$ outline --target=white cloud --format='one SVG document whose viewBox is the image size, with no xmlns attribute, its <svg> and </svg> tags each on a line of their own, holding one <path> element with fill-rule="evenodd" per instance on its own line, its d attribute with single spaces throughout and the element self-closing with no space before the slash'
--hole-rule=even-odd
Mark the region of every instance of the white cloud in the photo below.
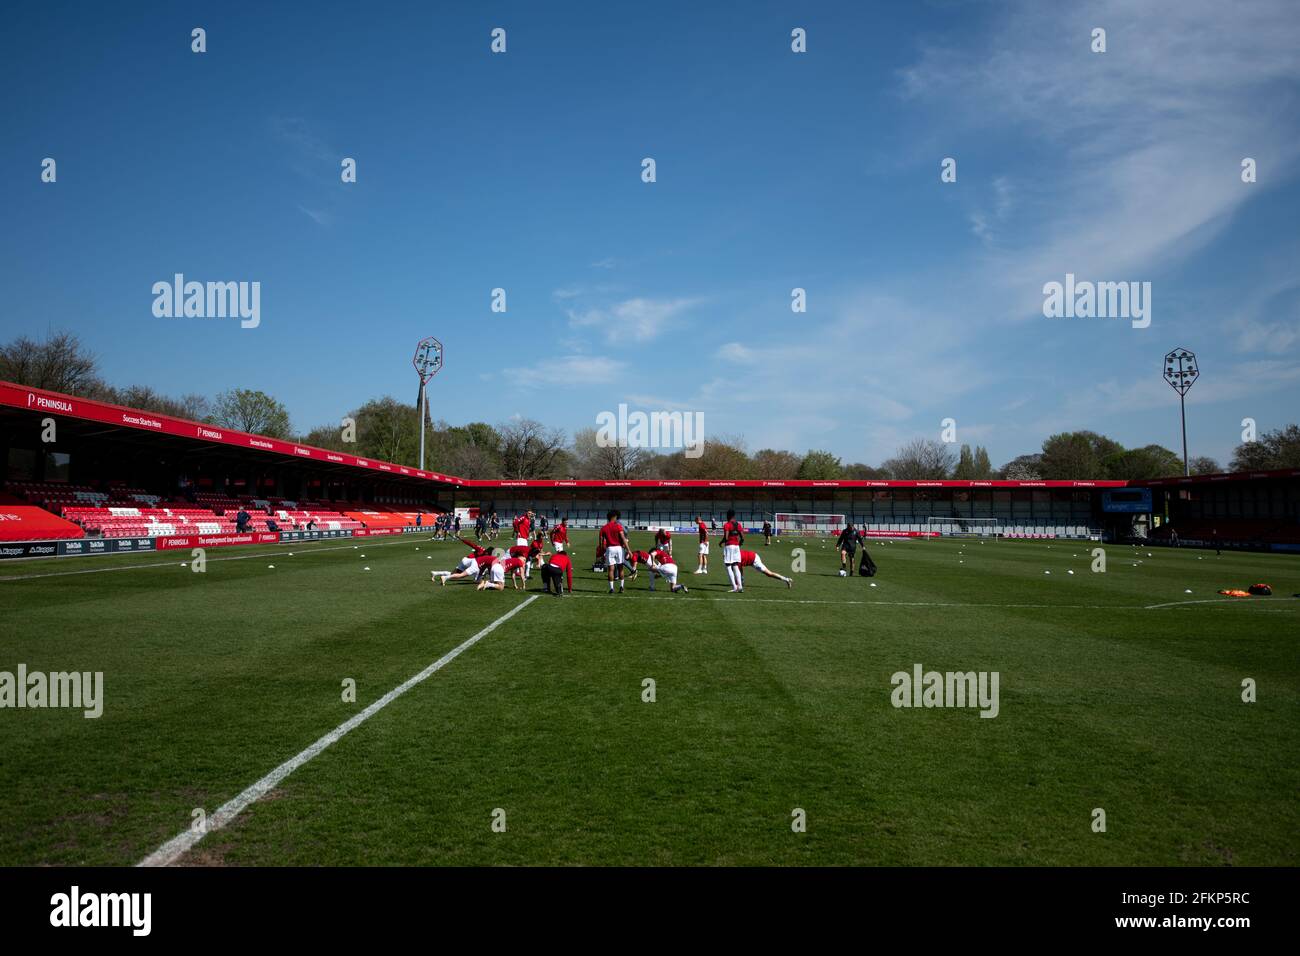
<svg viewBox="0 0 1300 956">
<path fill-rule="evenodd" d="M 638 297 L 624 300 L 610 306 L 568 311 L 570 325 L 580 328 L 600 328 L 609 342 L 620 342 L 630 340 L 637 343 L 647 342 L 670 330 L 681 314 L 705 301 L 700 298 L 655 299 Z"/>
<path fill-rule="evenodd" d="M 627 371 L 627 362 L 604 356 L 569 355 L 543 361 L 534 366 L 507 368 L 505 374 L 506 381 L 517 386 L 530 388 L 559 386 L 574 387 L 612 384 L 621 380 Z"/>
</svg>

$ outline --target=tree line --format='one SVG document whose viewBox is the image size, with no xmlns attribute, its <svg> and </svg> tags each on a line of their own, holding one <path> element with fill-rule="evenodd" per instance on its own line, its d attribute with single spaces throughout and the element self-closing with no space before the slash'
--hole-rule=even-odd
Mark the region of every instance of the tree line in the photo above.
<svg viewBox="0 0 1300 956">
<path fill-rule="evenodd" d="M 1174 451 L 1154 443 L 1132 449 L 1090 430 L 1064 432 L 1047 437 L 1037 452 L 1019 456 L 995 469 L 985 448 L 916 437 L 878 466 L 843 460 L 827 450 L 811 449 L 802 454 L 768 447 L 750 453 L 742 436 L 721 436 L 704 442 L 698 456 L 688 457 L 684 450 L 666 453 L 645 448 L 602 445 L 593 426 L 572 434 L 531 419 L 514 419 L 494 425 L 480 421 L 456 426 L 440 420 L 426 422 L 426 467 L 431 470 L 473 479 L 764 479 L 768 480 L 957 479 L 1142 479 L 1180 474 L 1183 460 Z M 300 433 L 294 430 L 287 409 L 272 396 L 254 389 L 229 389 L 211 398 L 194 393 L 170 397 L 146 385 L 112 386 L 100 377 L 97 360 L 74 335 L 54 332 L 41 341 L 23 336 L 0 346 L 0 380 L 141 409 L 413 467 L 419 466 L 419 413 L 415 406 L 388 396 L 372 399 L 340 419 Z M 1300 468 L 1300 426 L 1291 424 L 1235 448 L 1229 471 Z M 1189 462 L 1194 475 L 1223 471 L 1215 459 L 1200 457 Z"/>
</svg>

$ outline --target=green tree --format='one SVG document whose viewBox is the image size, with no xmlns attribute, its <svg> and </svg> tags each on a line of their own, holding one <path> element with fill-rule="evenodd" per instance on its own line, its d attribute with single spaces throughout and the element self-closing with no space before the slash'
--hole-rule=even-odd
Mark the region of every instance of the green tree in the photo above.
<svg viewBox="0 0 1300 956">
<path fill-rule="evenodd" d="M 1124 451 L 1123 446 L 1113 440 L 1094 432 L 1086 431 L 1056 433 L 1044 441 L 1042 447 L 1042 478 L 1054 480 L 1083 479 L 1102 479 L 1108 477 L 1106 463 L 1107 459 Z"/>
<path fill-rule="evenodd" d="M 860 462 L 844 465 L 844 478 L 854 480 L 872 480 L 888 478 L 888 474 L 884 469 L 871 466 Z"/>
<path fill-rule="evenodd" d="M 376 399 L 372 399 L 351 413 L 356 425 L 356 439 L 353 454 L 412 467 L 419 467 L 419 414 L 415 405 L 403 403 L 390 395 Z M 426 464 L 429 432 L 426 427 Z"/>
<path fill-rule="evenodd" d="M 1191 458 L 1190 465 L 1190 470 L 1193 475 L 1204 475 L 1221 473 L 1222 470 L 1217 460 L 1213 458 L 1204 456 Z"/>
<path fill-rule="evenodd" d="M 974 458 L 970 445 L 963 444 L 960 450 L 958 462 L 955 468 L 953 475 L 954 479 L 962 479 L 969 480 L 974 478 L 975 465 Z"/>
<path fill-rule="evenodd" d="M 1138 480 L 1183 474 L 1182 458 L 1171 450 L 1153 443 L 1143 447 L 1119 451 L 1108 456 L 1105 461 L 1105 477 L 1118 480 Z"/>
<path fill-rule="evenodd" d="M 829 451 L 819 450 L 810 450 L 804 457 L 800 464 L 796 477 L 803 480 L 836 480 L 842 478 L 843 470 L 840 459 Z"/>
<path fill-rule="evenodd" d="M 786 480 L 795 478 L 800 469 L 801 461 L 797 455 L 785 450 L 761 449 L 752 455 L 752 470 L 755 478 L 771 480 Z"/>
<path fill-rule="evenodd" d="M 282 404 L 264 392 L 248 389 L 231 389 L 218 394 L 213 405 L 212 422 L 227 428 L 274 438 L 287 439 L 292 436 L 289 414 Z"/>
<path fill-rule="evenodd" d="M 1261 434 L 1256 441 L 1243 443 L 1236 448 L 1230 466 L 1233 472 L 1300 468 L 1300 426 L 1291 424 L 1282 428 Z"/>
</svg>

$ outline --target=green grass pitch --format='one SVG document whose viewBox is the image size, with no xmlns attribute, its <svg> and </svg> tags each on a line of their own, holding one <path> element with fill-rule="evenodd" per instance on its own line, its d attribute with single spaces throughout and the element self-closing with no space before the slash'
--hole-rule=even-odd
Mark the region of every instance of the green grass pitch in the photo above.
<svg viewBox="0 0 1300 956">
<path fill-rule="evenodd" d="M 879 577 L 839 579 L 833 549 L 821 539 L 788 539 L 760 549 L 769 565 L 788 574 L 794 547 L 808 550 L 793 589 L 750 572 L 744 595 L 728 594 L 716 547 L 710 576 L 684 575 L 690 594 L 648 593 L 644 574 L 619 597 L 589 570 L 592 534 L 575 534 L 576 595 L 539 598 L 282 781 L 225 828 L 210 832 L 180 863 L 258 865 L 454 864 L 1297 865 L 1300 827 L 1300 600 L 1300 558 L 1106 545 L 1107 573 L 1090 572 L 1092 543 L 947 540 L 873 545 Z M 0 671 L 103 671 L 104 715 L 95 721 L 73 710 L 0 709 L 0 864 L 134 864 L 238 793 L 530 596 L 430 585 L 429 570 L 451 568 L 465 549 L 416 537 L 210 550 L 204 574 L 180 567 L 188 552 L 4 564 L 0 569 Z M 998 671 L 1001 712 L 986 720 L 974 709 L 892 707 L 890 676 L 919 664 L 936 671 Z M 1221 599 L 1217 589 L 1272 583 L 1274 598 Z M 696 563 L 691 534 L 675 539 L 686 571 Z M 1242 702 L 1245 678 L 1256 681 L 1258 701 Z M 1106 832 L 1093 832 L 1094 809 L 1105 810 Z M 347 678 L 356 681 L 356 703 L 341 699 Z M 791 828 L 796 808 L 805 812 L 806 833 Z M 644 679 L 655 681 L 655 702 L 643 702 Z"/>
</svg>

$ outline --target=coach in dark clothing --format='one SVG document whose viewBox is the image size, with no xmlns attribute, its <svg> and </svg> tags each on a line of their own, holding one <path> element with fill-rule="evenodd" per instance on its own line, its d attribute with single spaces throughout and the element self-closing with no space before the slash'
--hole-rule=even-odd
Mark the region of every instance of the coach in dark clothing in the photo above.
<svg viewBox="0 0 1300 956">
<path fill-rule="evenodd" d="M 850 521 L 840 534 L 836 546 L 841 555 L 841 573 L 852 574 L 854 557 L 859 541 L 859 537 Z"/>
<path fill-rule="evenodd" d="M 243 533 L 247 531 L 249 523 L 251 519 L 249 514 L 241 507 L 236 516 L 235 522 L 237 532 Z"/>
</svg>

